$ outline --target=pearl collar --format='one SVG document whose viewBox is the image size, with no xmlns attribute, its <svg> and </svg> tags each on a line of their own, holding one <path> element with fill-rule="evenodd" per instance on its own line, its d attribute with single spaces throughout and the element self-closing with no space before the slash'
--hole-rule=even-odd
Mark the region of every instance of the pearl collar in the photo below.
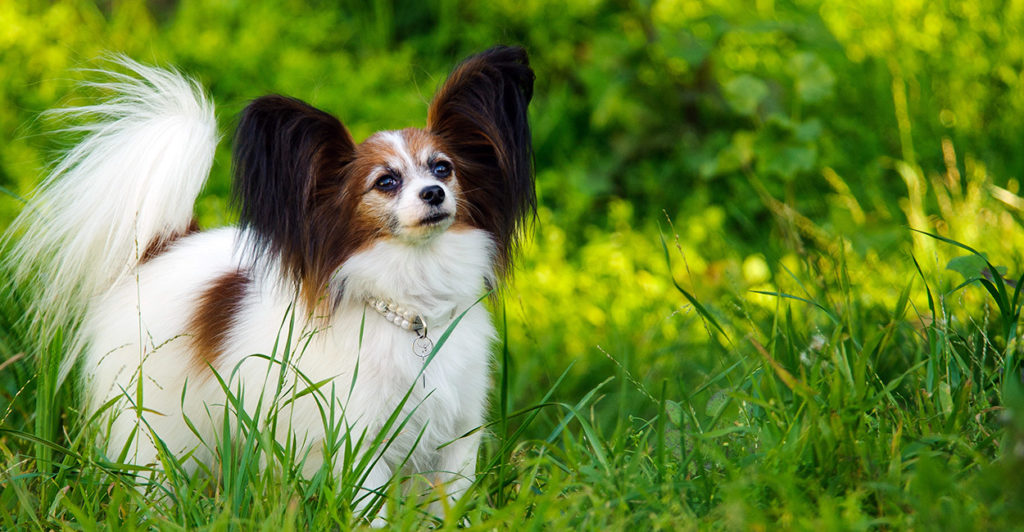
<svg viewBox="0 0 1024 532">
<path fill-rule="evenodd" d="M 426 336 L 426 320 L 420 315 L 416 314 L 389 300 L 370 296 L 365 300 L 369 307 L 375 310 L 388 321 L 403 329 L 413 332 L 422 337 Z"/>
<path fill-rule="evenodd" d="M 412 343 L 412 350 L 415 355 L 426 361 L 434 351 L 434 343 L 428 336 L 427 321 L 423 316 L 399 305 L 391 300 L 369 296 L 365 298 L 366 304 L 387 320 L 396 326 L 414 333 L 416 337 Z M 456 311 L 453 307 L 449 321 L 455 317 Z"/>
</svg>

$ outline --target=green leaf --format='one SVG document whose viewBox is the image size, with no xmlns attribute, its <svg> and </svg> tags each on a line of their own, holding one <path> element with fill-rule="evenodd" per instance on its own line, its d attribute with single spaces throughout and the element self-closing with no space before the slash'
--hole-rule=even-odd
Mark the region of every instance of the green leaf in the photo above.
<svg viewBox="0 0 1024 532">
<path fill-rule="evenodd" d="M 738 131 L 732 137 L 730 144 L 718 152 L 712 164 L 707 169 L 709 175 L 720 175 L 736 171 L 751 164 L 754 158 L 754 152 L 757 135 L 751 131 Z"/>
<path fill-rule="evenodd" d="M 754 115 L 761 103 L 768 94 L 768 86 L 758 78 L 745 74 L 736 77 L 724 84 L 724 94 L 727 101 L 732 108 L 741 114 L 749 116 Z"/>
<path fill-rule="evenodd" d="M 683 411 L 681 406 L 678 402 L 671 400 L 665 400 L 665 408 L 666 414 L 669 420 L 675 427 L 682 427 Z"/>
<path fill-rule="evenodd" d="M 973 255 L 962 256 L 951 259 L 946 265 L 946 269 L 960 273 L 966 280 L 971 280 L 983 277 L 983 272 L 987 270 L 987 262 L 985 256 Z"/>
<path fill-rule="evenodd" d="M 813 169 L 817 159 L 817 151 L 814 146 L 781 146 L 769 144 L 760 146 L 758 150 L 758 162 L 757 167 L 760 174 L 774 174 L 786 180 L 793 180 L 800 174 Z"/>
<path fill-rule="evenodd" d="M 728 398 L 727 394 L 724 391 L 720 390 L 711 395 L 711 396 L 707 401 L 705 407 L 705 414 L 711 417 L 716 417 L 720 414 L 727 404 Z"/>
<path fill-rule="evenodd" d="M 833 95 L 836 78 L 830 67 L 815 54 L 810 52 L 803 52 L 795 55 L 790 59 L 789 70 L 794 79 L 794 87 L 797 97 L 805 103 L 816 103 L 829 98 Z"/>
<path fill-rule="evenodd" d="M 798 123 L 794 129 L 794 138 L 800 142 L 816 142 L 821 135 L 823 128 L 820 120 L 816 118 L 813 118 L 806 121 Z"/>
<path fill-rule="evenodd" d="M 957 257 L 950 260 L 947 264 L 946 269 L 960 273 L 966 281 L 969 281 L 981 278 L 991 278 L 994 274 L 989 268 L 989 263 L 986 256 L 982 255 L 972 255 Z M 1007 272 L 1006 266 L 995 266 L 996 273 L 1004 276 Z"/>
</svg>

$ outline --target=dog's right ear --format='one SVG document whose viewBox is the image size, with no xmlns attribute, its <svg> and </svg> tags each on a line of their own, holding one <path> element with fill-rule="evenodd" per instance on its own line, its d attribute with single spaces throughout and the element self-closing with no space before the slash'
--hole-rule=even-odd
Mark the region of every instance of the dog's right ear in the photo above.
<svg viewBox="0 0 1024 532">
<path fill-rule="evenodd" d="M 236 133 L 233 157 L 234 176 L 233 199 L 240 209 L 239 225 L 245 235 L 246 251 L 254 261 L 274 260 L 282 269 L 282 274 L 308 290 L 319 291 L 318 283 L 323 279 L 324 253 L 315 226 L 309 222 L 316 217 L 318 191 L 339 188 L 346 167 L 354 157 L 355 145 L 350 134 L 337 118 L 296 99 L 273 95 L 259 98 L 250 103 L 243 112 Z"/>
<path fill-rule="evenodd" d="M 499 273 L 507 273 L 523 227 L 529 216 L 537 211 L 533 169 L 533 153 L 527 111 L 532 96 L 535 76 L 530 66 L 526 51 L 520 47 L 497 46 L 468 58 L 455 68 L 436 95 L 428 111 L 428 130 L 441 138 L 447 151 L 455 159 L 456 175 L 465 193 L 472 225 L 488 231 L 496 241 L 498 249 L 497 265 Z"/>
</svg>

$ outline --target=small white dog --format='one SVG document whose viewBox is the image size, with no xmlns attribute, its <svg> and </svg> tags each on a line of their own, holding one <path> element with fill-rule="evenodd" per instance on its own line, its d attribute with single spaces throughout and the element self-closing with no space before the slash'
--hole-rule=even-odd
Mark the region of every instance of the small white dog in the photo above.
<svg viewBox="0 0 1024 532">
<path fill-rule="evenodd" d="M 278 440 L 297 442 L 308 474 L 330 459 L 341 468 L 325 426 L 339 426 L 353 438 L 382 441 L 361 489 L 372 493 L 398 474 L 422 474 L 456 498 L 473 482 L 480 432 L 461 437 L 483 424 L 495 330 L 479 299 L 506 275 L 525 221 L 536 208 L 527 113 L 535 78 L 522 48 L 497 47 L 466 59 L 453 71 L 430 105 L 426 128 L 379 132 L 357 145 L 337 118 L 297 100 L 279 96 L 259 97 L 244 110 L 234 142 L 234 198 L 240 208 L 240 226 L 200 232 L 193 221 L 192 206 L 211 168 L 217 137 L 213 108 L 196 83 L 175 72 L 119 61 L 136 75 L 112 74 L 113 81 L 94 85 L 116 93 L 108 102 L 62 111 L 94 120 L 76 129 L 87 134 L 61 161 L 12 228 L 22 235 L 9 258 L 18 279 L 36 287 L 33 318 L 44 335 L 72 323 L 75 338 L 62 367 L 61 379 L 78 363 L 88 412 L 103 411 L 110 428 L 106 452 L 140 465 L 157 463 L 159 442 L 192 465 L 216 461 L 216 439 L 230 410 L 225 393 L 236 394 L 247 412 L 276 416 Z M 399 422 L 386 422 L 397 409 Z"/>
</svg>

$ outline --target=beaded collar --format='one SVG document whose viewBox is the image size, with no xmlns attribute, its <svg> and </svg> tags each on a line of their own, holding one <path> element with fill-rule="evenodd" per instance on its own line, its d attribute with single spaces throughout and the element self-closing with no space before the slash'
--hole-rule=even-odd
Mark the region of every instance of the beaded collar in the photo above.
<svg viewBox="0 0 1024 532">
<path fill-rule="evenodd" d="M 389 300 L 368 296 L 365 300 L 367 305 L 396 326 L 414 333 L 417 337 L 412 344 L 412 350 L 415 355 L 425 360 L 433 352 L 434 344 L 427 335 L 427 327 L 426 320 L 421 316 Z"/>
</svg>

